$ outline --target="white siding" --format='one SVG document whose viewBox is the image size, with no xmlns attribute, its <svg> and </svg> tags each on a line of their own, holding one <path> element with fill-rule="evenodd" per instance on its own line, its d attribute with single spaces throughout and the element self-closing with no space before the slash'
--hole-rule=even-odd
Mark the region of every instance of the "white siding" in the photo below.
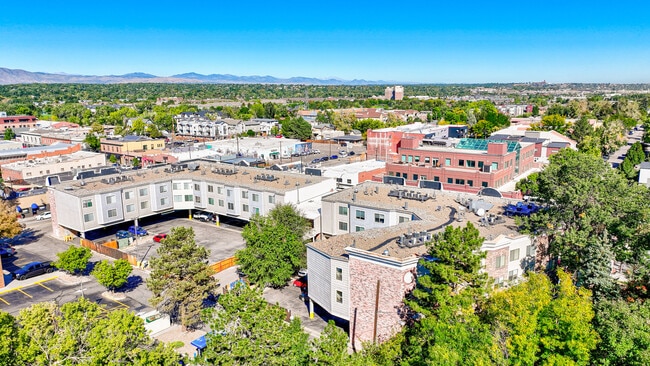
<svg viewBox="0 0 650 366">
<path fill-rule="evenodd" d="M 330 259 L 329 257 L 314 249 L 308 246 L 307 249 L 307 265 L 309 272 L 308 280 L 309 290 L 309 297 L 328 312 L 331 313 L 332 309 L 332 283 Z"/>
<path fill-rule="evenodd" d="M 340 260 L 332 259 L 330 261 L 331 266 L 330 271 L 330 277 L 332 286 L 331 295 L 331 304 L 332 304 L 330 313 L 338 317 L 349 320 L 350 308 L 349 301 L 350 303 L 349 286 L 349 269 L 348 262 Z M 342 291 L 342 303 L 338 303 L 336 300 L 336 295 L 337 291 Z M 342 269 L 342 275 L 341 280 L 337 280 L 336 273 L 337 268 Z M 311 285 L 310 283 L 309 291 L 311 291 Z M 311 269 L 310 271 L 310 280 L 311 278 Z"/>
</svg>

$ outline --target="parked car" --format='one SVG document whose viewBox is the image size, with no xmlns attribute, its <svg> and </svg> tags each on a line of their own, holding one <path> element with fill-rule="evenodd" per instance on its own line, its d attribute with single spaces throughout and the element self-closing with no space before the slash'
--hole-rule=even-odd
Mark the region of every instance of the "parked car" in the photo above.
<svg viewBox="0 0 650 366">
<path fill-rule="evenodd" d="M 10 247 L 1 247 L 0 250 L 0 257 L 4 258 L 7 257 L 11 257 L 15 255 L 16 254 L 16 250 L 14 248 Z"/>
<path fill-rule="evenodd" d="M 134 235 L 143 236 L 148 234 L 146 230 L 143 228 L 139 226 L 138 227 L 134 226 L 130 226 L 128 229 L 128 232 Z"/>
<path fill-rule="evenodd" d="M 339 153 L 340 156 L 343 157 L 347 156 L 348 155 L 347 151 L 343 150 L 342 149 Z"/>
<path fill-rule="evenodd" d="M 313 159 L 311 162 L 312 164 L 316 164 L 322 161 L 321 160 L 320 158 L 315 158 L 317 159 Z"/>
<path fill-rule="evenodd" d="M 117 230 L 116 237 L 119 239 L 129 238 L 133 237 L 133 234 L 131 232 L 124 230 L 119 230 L 118 232 Z"/>
<path fill-rule="evenodd" d="M 338 156 L 337 155 L 333 155 L 328 158 L 332 160 L 338 159 Z"/>
<path fill-rule="evenodd" d="M 354 156 L 355 154 L 355 152 L 354 151 L 350 151 L 348 154 L 348 156 Z"/>
<path fill-rule="evenodd" d="M 328 161 L 330 158 L 327 156 L 325 156 L 321 158 L 320 159 L 321 162 Z"/>
<path fill-rule="evenodd" d="M 293 286 L 298 287 L 304 290 L 305 289 L 307 289 L 308 285 L 307 279 L 306 277 L 302 277 L 293 281 Z"/>
<path fill-rule="evenodd" d="M 322 153 L 319 151 L 321 150 L 315 149 L 310 152 L 313 154 L 318 154 Z"/>
<path fill-rule="evenodd" d="M 166 234 L 158 234 L 153 237 L 153 241 L 156 242 L 160 243 L 163 239 L 167 238 L 168 235 Z"/>
<path fill-rule="evenodd" d="M 205 222 L 210 221 L 212 221 L 214 216 L 213 214 L 206 212 L 198 212 L 193 215 L 193 217 L 194 219 Z"/>
<path fill-rule="evenodd" d="M 42 220 L 51 219 L 51 212 L 49 211 L 41 214 L 36 217 L 36 220 L 40 221 Z"/>
<path fill-rule="evenodd" d="M 14 279 L 20 280 L 24 280 L 28 278 L 34 277 L 46 273 L 50 273 L 55 271 L 55 267 L 52 266 L 51 262 L 48 261 L 44 262 L 32 262 L 24 266 L 12 274 Z"/>
</svg>

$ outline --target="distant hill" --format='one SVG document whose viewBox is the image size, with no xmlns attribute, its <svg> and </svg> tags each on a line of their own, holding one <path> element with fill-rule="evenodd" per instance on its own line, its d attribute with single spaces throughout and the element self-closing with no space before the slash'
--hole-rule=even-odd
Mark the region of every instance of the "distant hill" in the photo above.
<svg viewBox="0 0 650 366">
<path fill-rule="evenodd" d="M 285 79 L 268 76 L 239 76 L 227 74 L 216 74 L 204 75 L 192 72 L 163 77 L 141 72 L 137 72 L 120 75 L 111 75 L 101 76 L 32 72 L 23 70 L 3 68 L 0 67 L 0 85 L 13 84 L 42 83 L 74 83 L 97 84 L 140 83 L 201 83 L 224 84 L 297 84 L 320 85 L 367 85 L 392 84 L 392 82 L 359 80 L 321 79 L 305 77 L 293 77 Z"/>
</svg>

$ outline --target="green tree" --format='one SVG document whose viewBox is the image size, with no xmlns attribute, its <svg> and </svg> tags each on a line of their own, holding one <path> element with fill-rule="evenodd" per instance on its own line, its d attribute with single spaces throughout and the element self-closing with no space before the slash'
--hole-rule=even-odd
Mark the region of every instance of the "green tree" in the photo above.
<svg viewBox="0 0 650 366">
<path fill-rule="evenodd" d="M 289 216 L 282 216 L 282 212 L 295 211 L 293 207 L 277 206 L 266 216 L 255 215 L 244 228 L 242 235 L 246 243 L 246 247 L 238 251 L 235 255 L 242 271 L 248 275 L 248 279 L 253 283 L 266 286 L 280 287 L 286 285 L 288 280 L 304 263 L 306 247 L 302 240 L 306 227 L 300 224 L 305 221 L 300 220 L 299 214 L 293 213 Z"/>
<path fill-rule="evenodd" d="M 146 126 L 144 121 L 143 118 L 139 117 L 132 121 L 132 123 L 130 129 L 133 134 L 139 135 L 143 135 L 145 131 Z"/>
<path fill-rule="evenodd" d="M 82 247 L 70 246 L 66 251 L 57 253 L 58 260 L 52 263 L 54 266 L 71 274 L 75 275 L 86 269 L 89 260 L 92 254 L 88 248 Z"/>
<path fill-rule="evenodd" d="M 307 220 L 296 206 L 292 204 L 278 204 L 273 209 L 268 212 L 268 216 L 276 223 L 281 223 L 289 228 L 298 238 L 304 238 L 310 227 L 309 221 Z"/>
<path fill-rule="evenodd" d="M 4 132 L 4 140 L 11 140 L 15 139 L 16 135 L 14 131 L 10 128 L 6 128 Z"/>
<path fill-rule="evenodd" d="M 218 365 L 302 365 L 308 363 L 309 355 L 308 335 L 302 330 L 299 319 L 295 318 L 289 323 L 285 321 L 287 315 L 286 311 L 278 306 L 267 303 L 262 296 L 262 289 L 239 285 L 235 289 L 219 297 L 219 307 L 207 310 L 206 320 L 213 332 L 206 334 L 207 346 L 201 356 L 202 361 L 207 364 Z"/>
<path fill-rule="evenodd" d="M 333 365 L 331 366 L 343 365 L 350 362 L 351 358 L 348 352 L 348 336 L 343 330 L 336 326 L 334 322 L 330 320 L 320 336 L 312 341 L 312 350 L 310 356 L 310 364 L 321 365 Z"/>
<path fill-rule="evenodd" d="M 18 334 L 18 326 L 14 317 L 6 312 L 0 312 L 0 365 L 15 365 L 17 357 L 16 353 Z"/>
<path fill-rule="evenodd" d="M 311 125 L 307 122 L 301 117 L 285 120 L 282 124 L 282 134 L 287 137 L 296 139 L 305 140 L 311 138 L 312 134 Z"/>
<path fill-rule="evenodd" d="M 128 261 L 122 259 L 118 259 L 112 264 L 106 260 L 101 261 L 95 265 L 92 274 L 100 284 L 106 287 L 110 292 L 121 287 L 128 282 L 127 280 L 132 271 L 132 268 Z"/>
<path fill-rule="evenodd" d="M 594 129 L 589 122 L 587 116 L 582 116 L 574 125 L 572 131 L 571 129 L 570 137 L 580 144 L 583 141 L 585 137 L 592 135 L 594 133 Z"/>
<path fill-rule="evenodd" d="M 160 312 L 169 315 L 173 323 L 181 323 L 184 327 L 192 328 L 199 325 L 201 321 L 200 316 L 203 300 L 217 289 L 217 280 L 212 277 L 213 271 L 208 265 L 209 253 L 207 249 L 195 243 L 193 228 L 177 227 L 172 229 L 171 233 L 161 244 L 157 252 L 158 256 L 152 259 L 150 263 L 152 271 L 147 283 L 148 288 L 154 293 L 149 302 Z"/>
<path fill-rule="evenodd" d="M 152 138 L 159 138 L 163 136 L 159 129 L 158 128 L 155 124 L 148 124 L 145 129 L 147 135 Z"/>
<path fill-rule="evenodd" d="M 101 145 L 101 141 L 100 140 L 96 135 L 90 133 L 85 137 L 84 142 L 88 148 L 92 151 L 96 152 L 100 150 Z"/>
<path fill-rule="evenodd" d="M 543 116 L 540 123 L 535 123 L 531 124 L 531 130 L 542 131 L 549 131 L 553 130 L 557 132 L 562 134 L 566 134 L 569 127 L 564 117 L 558 114 L 552 114 Z"/>
<path fill-rule="evenodd" d="M 109 157 L 109 162 L 113 164 L 117 163 L 118 160 L 116 156 L 112 154 Z"/>
<path fill-rule="evenodd" d="M 0 200 L 0 238 L 12 238 L 21 233 L 23 229 L 22 224 L 18 222 L 18 215 L 17 215 L 14 207 L 10 207 L 6 200 Z"/>
<path fill-rule="evenodd" d="M 138 168 L 141 167 L 141 162 L 139 158 L 135 157 L 132 160 L 132 165 L 134 168 Z"/>
<path fill-rule="evenodd" d="M 596 331 L 600 334 L 601 341 L 594 353 L 594 364 L 611 365 L 621 365 L 640 366 L 650 364 L 650 324 L 648 320 L 650 316 L 650 302 L 629 302 L 622 300 L 598 301 L 595 306 L 595 315 L 594 324 Z"/>
<path fill-rule="evenodd" d="M 520 180 L 516 183 L 516 189 L 522 192 L 523 195 L 527 195 L 536 196 L 539 189 L 537 181 L 539 176 L 539 172 L 534 172 L 529 175 L 525 178 Z"/>
<path fill-rule="evenodd" d="M 633 144 L 630 147 L 626 155 L 626 159 L 628 157 L 633 165 L 637 165 L 646 160 L 645 152 L 644 151 L 641 143 L 637 141 Z"/>
<path fill-rule="evenodd" d="M 94 122 L 91 126 L 91 129 L 89 133 L 98 136 L 104 135 L 104 128 L 102 124 L 98 122 Z"/>
</svg>

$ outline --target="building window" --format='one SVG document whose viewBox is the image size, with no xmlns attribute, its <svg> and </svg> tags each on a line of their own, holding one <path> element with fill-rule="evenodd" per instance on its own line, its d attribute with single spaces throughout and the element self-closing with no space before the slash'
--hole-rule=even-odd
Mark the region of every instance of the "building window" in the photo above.
<svg viewBox="0 0 650 366">
<path fill-rule="evenodd" d="M 248 199 L 248 191 L 243 191 L 241 192 L 242 198 L 243 199 Z"/>
<path fill-rule="evenodd" d="M 199 196 L 195 196 L 194 198 L 194 202 L 200 204 L 201 202 L 201 197 Z"/>
<path fill-rule="evenodd" d="M 214 205 L 214 198 L 208 198 L 208 204 L 210 205 Z"/>
<path fill-rule="evenodd" d="M 135 205 L 133 204 L 129 204 L 127 205 L 126 206 L 126 212 L 129 213 L 135 211 Z"/>
<path fill-rule="evenodd" d="M 209 193 L 213 193 L 214 191 L 214 187 L 213 185 L 209 185 L 208 184 L 207 189 Z"/>
<path fill-rule="evenodd" d="M 518 270 L 517 269 L 509 271 L 508 276 L 508 280 L 510 281 L 515 280 L 518 276 Z"/>
<path fill-rule="evenodd" d="M 496 162 L 492 162 L 491 167 L 491 171 L 495 171 L 498 170 L 498 163 Z"/>
<path fill-rule="evenodd" d="M 375 220 L 373 220 L 377 223 L 384 223 L 384 215 L 382 214 L 375 214 Z"/>
<path fill-rule="evenodd" d="M 473 180 L 467 180 L 467 185 L 471 187 L 473 187 Z"/>
<path fill-rule="evenodd" d="M 117 216 L 117 210 L 115 209 L 111 209 L 107 211 L 107 214 L 108 218 L 112 218 Z"/>
<path fill-rule="evenodd" d="M 88 214 L 84 214 L 84 222 L 89 222 L 94 220 L 94 214 L 92 213 L 86 213 Z"/>
<path fill-rule="evenodd" d="M 275 202 L 275 197 L 276 196 L 272 195 L 268 197 L 268 201 L 270 204 L 274 204 Z"/>
<path fill-rule="evenodd" d="M 144 201 L 140 202 L 141 209 L 147 209 L 148 207 L 148 201 Z"/>
<path fill-rule="evenodd" d="M 411 218 L 403 216 L 399 216 L 399 223 L 409 222 Z"/>
<path fill-rule="evenodd" d="M 483 168 L 484 164 L 484 162 L 482 161 L 478 161 L 478 168 L 481 169 Z"/>
<path fill-rule="evenodd" d="M 459 159 L 459 161 L 458 166 L 463 167 L 464 165 L 464 161 L 463 159 Z"/>
<path fill-rule="evenodd" d="M 401 161 L 404 162 L 406 162 L 406 155 L 402 155 L 401 157 Z"/>
<path fill-rule="evenodd" d="M 366 229 L 362 226 L 356 226 L 355 229 L 356 232 L 364 231 Z"/>
<path fill-rule="evenodd" d="M 365 211 L 360 210 L 356 210 L 356 219 L 361 220 L 365 220 Z"/>
<path fill-rule="evenodd" d="M 434 176 L 434 182 L 439 182 L 440 181 L 440 177 L 438 176 Z"/>
<path fill-rule="evenodd" d="M 476 167 L 476 162 L 472 160 L 467 160 L 466 162 L 466 166 L 469 167 L 473 168 Z"/>
<path fill-rule="evenodd" d="M 84 208 L 88 208 L 92 207 L 92 201 L 90 200 L 84 200 L 82 203 L 82 207 Z"/>
<path fill-rule="evenodd" d="M 194 196 L 192 195 L 184 195 L 184 201 L 187 202 L 193 202 L 194 200 Z"/>
<path fill-rule="evenodd" d="M 180 188 L 180 183 L 173 183 L 173 190 L 179 190 Z"/>
<path fill-rule="evenodd" d="M 159 192 L 162 193 L 166 193 L 167 191 L 167 186 L 163 185 L 159 186 Z"/>
<path fill-rule="evenodd" d="M 450 166 L 451 164 L 451 160 L 450 158 L 446 158 L 445 161 L 445 166 Z"/>
<path fill-rule="evenodd" d="M 168 204 L 168 198 L 164 197 L 160 199 L 160 205 L 163 206 Z"/>
<path fill-rule="evenodd" d="M 343 222 L 339 221 L 339 230 L 346 231 L 348 230 L 348 224 L 345 222 Z"/>
<path fill-rule="evenodd" d="M 510 251 L 510 261 L 514 261 L 519 260 L 520 253 L 520 249 L 514 249 Z"/>
<path fill-rule="evenodd" d="M 420 161 L 420 156 L 414 156 L 414 162 L 417 163 Z"/>
<path fill-rule="evenodd" d="M 452 184 L 453 184 L 453 178 L 447 178 L 447 183 Z"/>
<path fill-rule="evenodd" d="M 351 179 L 347 179 L 347 184 L 352 184 L 352 180 Z"/>
<path fill-rule="evenodd" d="M 338 291 L 337 289 L 336 294 L 336 302 L 338 303 L 342 303 L 343 301 L 343 296 L 342 291 Z"/>
<path fill-rule="evenodd" d="M 195 191 L 199 191 L 200 189 L 200 185 L 198 184 L 194 184 L 194 189 Z"/>
<path fill-rule="evenodd" d="M 488 187 L 488 182 L 482 182 L 481 185 L 483 187 Z"/>
<path fill-rule="evenodd" d="M 189 182 L 185 182 L 184 184 L 183 182 L 183 189 L 188 190 L 191 188 L 191 184 Z"/>
<path fill-rule="evenodd" d="M 228 210 L 234 210 L 234 203 L 230 202 L 228 202 Z"/>
<path fill-rule="evenodd" d="M 401 175 L 401 173 L 400 172 L 396 172 L 395 175 L 396 177 L 400 177 Z"/>
<path fill-rule="evenodd" d="M 424 159 L 424 163 L 428 163 L 426 164 L 430 163 L 430 157 L 425 157 Z"/>
<path fill-rule="evenodd" d="M 223 192 L 222 187 L 217 187 L 217 192 L 219 195 L 223 194 Z"/>
<path fill-rule="evenodd" d="M 260 209 L 256 207 L 254 209 L 253 207 L 254 214 L 258 214 L 259 216 L 260 212 Z"/>
<path fill-rule="evenodd" d="M 252 194 L 252 201 L 255 202 L 259 202 L 259 194 L 254 194 L 256 193 Z"/>
<path fill-rule="evenodd" d="M 139 189 L 139 193 L 140 197 L 146 196 L 148 193 L 148 188 L 144 187 L 146 188 L 141 188 Z"/>
<path fill-rule="evenodd" d="M 249 212 L 249 205 L 245 204 L 243 204 L 242 207 L 242 211 L 245 212 Z"/>
<path fill-rule="evenodd" d="M 336 271 L 336 280 L 341 281 L 342 281 L 342 268 L 338 268 L 337 266 Z"/>
<path fill-rule="evenodd" d="M 182 202 L 183 200 L 183 196 L 181 195 L 174 195 L 174 202 Z"/>
<path fill-rule="evenodd" d="M 506 255 L 500 255 L 496 257 L 495 266 L 497 269 L 500 268 L 504 267 L 506 264 Z"/>
<path fill-rule="evenodd" d="M 346 206 L 339 206 L 339 215 L 348 215 L 348 207 Z"/>
<path fill-rule="evenodd" d="M 526 248 L 526 255 L 528 256 L 532 256 L 534 257 L 536 252 L 535 247 L 532 245 L 528 245 Z"/>
<path fill-rule="evenodd" d="M 463 179 L 456 179 L 455 182 L 455 184 L 459 185 L 463 185 L 465 184 L 465 180 Z"/>
<path fill-rule="evenodd" d="M 223 207 L 224 207 L 224 200 L 220 199 L 218 201 L 218 206 Z"/>
</svg>

